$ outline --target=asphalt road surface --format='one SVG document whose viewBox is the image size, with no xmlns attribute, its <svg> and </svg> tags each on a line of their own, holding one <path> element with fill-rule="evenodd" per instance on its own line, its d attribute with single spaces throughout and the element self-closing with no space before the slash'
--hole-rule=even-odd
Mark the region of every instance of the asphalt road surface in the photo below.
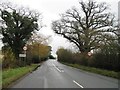
<svg viewBox="0 0 120 90">
<path fill-rule="evenodd" d="M 116 79 L 111 78 L 103 76 L 96 74 L 90 73 L 77 69 L 64 65 L 58 62 L 56 61 L 58 60 L 49 60 L 45 62 L 38 68 L 38 69 L 27 76 L 25 77 L 13 86 L 11 87 L 14 88 L 118 88 L 118 80 Z"/>
</svg>

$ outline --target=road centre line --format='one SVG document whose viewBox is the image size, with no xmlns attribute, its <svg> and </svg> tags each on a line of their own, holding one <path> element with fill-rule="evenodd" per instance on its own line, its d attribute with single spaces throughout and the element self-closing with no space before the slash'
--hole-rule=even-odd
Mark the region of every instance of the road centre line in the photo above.
<svg viewBox="0 0 120 90">
<path fill-rule="evenodd" d="M 72 81 L 77 85 L 82 88 L 84 88 L 84 87 L 74 80 Z"/>
<path fill-rule="evenodd" d="M 63 72 L 59 69 L 53 64 L 53 65 L 59 72 Z"/>
</svg>

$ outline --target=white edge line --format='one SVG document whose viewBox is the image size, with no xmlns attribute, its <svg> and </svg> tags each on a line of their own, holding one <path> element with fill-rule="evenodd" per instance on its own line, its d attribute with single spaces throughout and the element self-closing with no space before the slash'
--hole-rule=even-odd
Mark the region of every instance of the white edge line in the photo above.
<svg viewBox="0 0 120 90">
<path fill-rule="evenodd" d="M 78 83 L 74 80 L 72 81 L 77 85 L 82 88 L 85 88 L 83 86 Z"/>
</svg>

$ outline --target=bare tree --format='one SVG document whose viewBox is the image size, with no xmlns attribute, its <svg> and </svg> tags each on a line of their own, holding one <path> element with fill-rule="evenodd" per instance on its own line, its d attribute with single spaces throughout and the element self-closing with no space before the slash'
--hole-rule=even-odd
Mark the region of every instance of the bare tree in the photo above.
<svg viewBox="0 0 120 90">
<path fill-rule="evenodd" d="M 42 34 L 37 33 L 39 32 L 33 32 L 32 36 L 31 36 L 27 42 L 28 45 L 33 45 L 31 44 L 37 43 L 47 45 L 51 42 L 51 36 L 45 36 Z"/>
<path fill-rule="evenodd" d="M 81 6 L 81 10 L 77 9 L 78 8 L 73 8 L 68 10 L 63 14 L 61 15 L 61 19 L 52 22 L 52 29 L 53 29 L 55 33 L 62 35 L 63 37 L 67 39 L 71 42 L 75 44 L 78 48 L 80 52 L 85 53 L 87 53 L 92 50 L 98 48 L 105 43 L 104 40 L 107 43 L 109 43 L 109 40 L 116 40 L 116 37 L 113 36 L 117 36 L 114 33 L 115 31 L 113 27 L 114 19 L 114 15 L 110 13 L 107 11 L 108 7 L 106 3 L 100 3 L 100 4 L 94 1 L 90 0 L 87 2 L 82 2 L 84 1 L 79 2 L 80 6 Z"/>
</svg>

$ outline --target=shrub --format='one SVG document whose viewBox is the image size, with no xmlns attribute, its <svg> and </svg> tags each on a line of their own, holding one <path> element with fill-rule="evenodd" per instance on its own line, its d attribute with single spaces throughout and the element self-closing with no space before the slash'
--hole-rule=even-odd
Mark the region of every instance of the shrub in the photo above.
<svg viewBox="0 0 120 90">
<path fill-rule="evenodd" d="M 119 64 L 118 55 L 116 54 L 106 54 L 108 53 L 104 54 L 102 53 L 98 53 L 94 55 L 93 62 L 93 66 L 99 68 L 101 68 L 109 70 L 119 71 Z"/>
<path fill-rule="evenodd" d="M 70 63 L 74 63 L 73 56 L 72 58 L 73 55 L 71 51 L 66 49 L 60 48 L 57 52 L 58 57 L 58 61 L 69 62 Z"/>
<path fill-rule="evenodd" d="M 99 68 L 110 70 L 118 71 L 120 70 L 119 59 L 118 60 L 119 56 L 117 53 L 115 53 L 111 52 L 111 54 L 109 50 L 105 50 L 109 52 L 101 52 L 95 53 L 91 56 L 90 57 L 86 54 L 82 53 L 73 53 L 69 50 L 62 48 L 61 48 L 57 51 L 58 61 L 59 61 L 68 63 L 77 64 L 81 65 L 94 67 Z"/>
<path fill-rule="evenodd" d="M 37 56 L 33 56 L 32 58 L 32 62 L 36 64 L 36 63 L 40 63 L 40 59 L 39 56 L 35 55 Z"/>
<path fill-rule="evenodd" d="M 4 52 L 4 55 L 2 64 L 2 68 L 13 68 L 17 67 L 17 62 L 15 58 L 15 56 L 12 51 L 11 48 L 6 48 L 8 49 L 4 50 L 3 54 Z"/>
</svg>

